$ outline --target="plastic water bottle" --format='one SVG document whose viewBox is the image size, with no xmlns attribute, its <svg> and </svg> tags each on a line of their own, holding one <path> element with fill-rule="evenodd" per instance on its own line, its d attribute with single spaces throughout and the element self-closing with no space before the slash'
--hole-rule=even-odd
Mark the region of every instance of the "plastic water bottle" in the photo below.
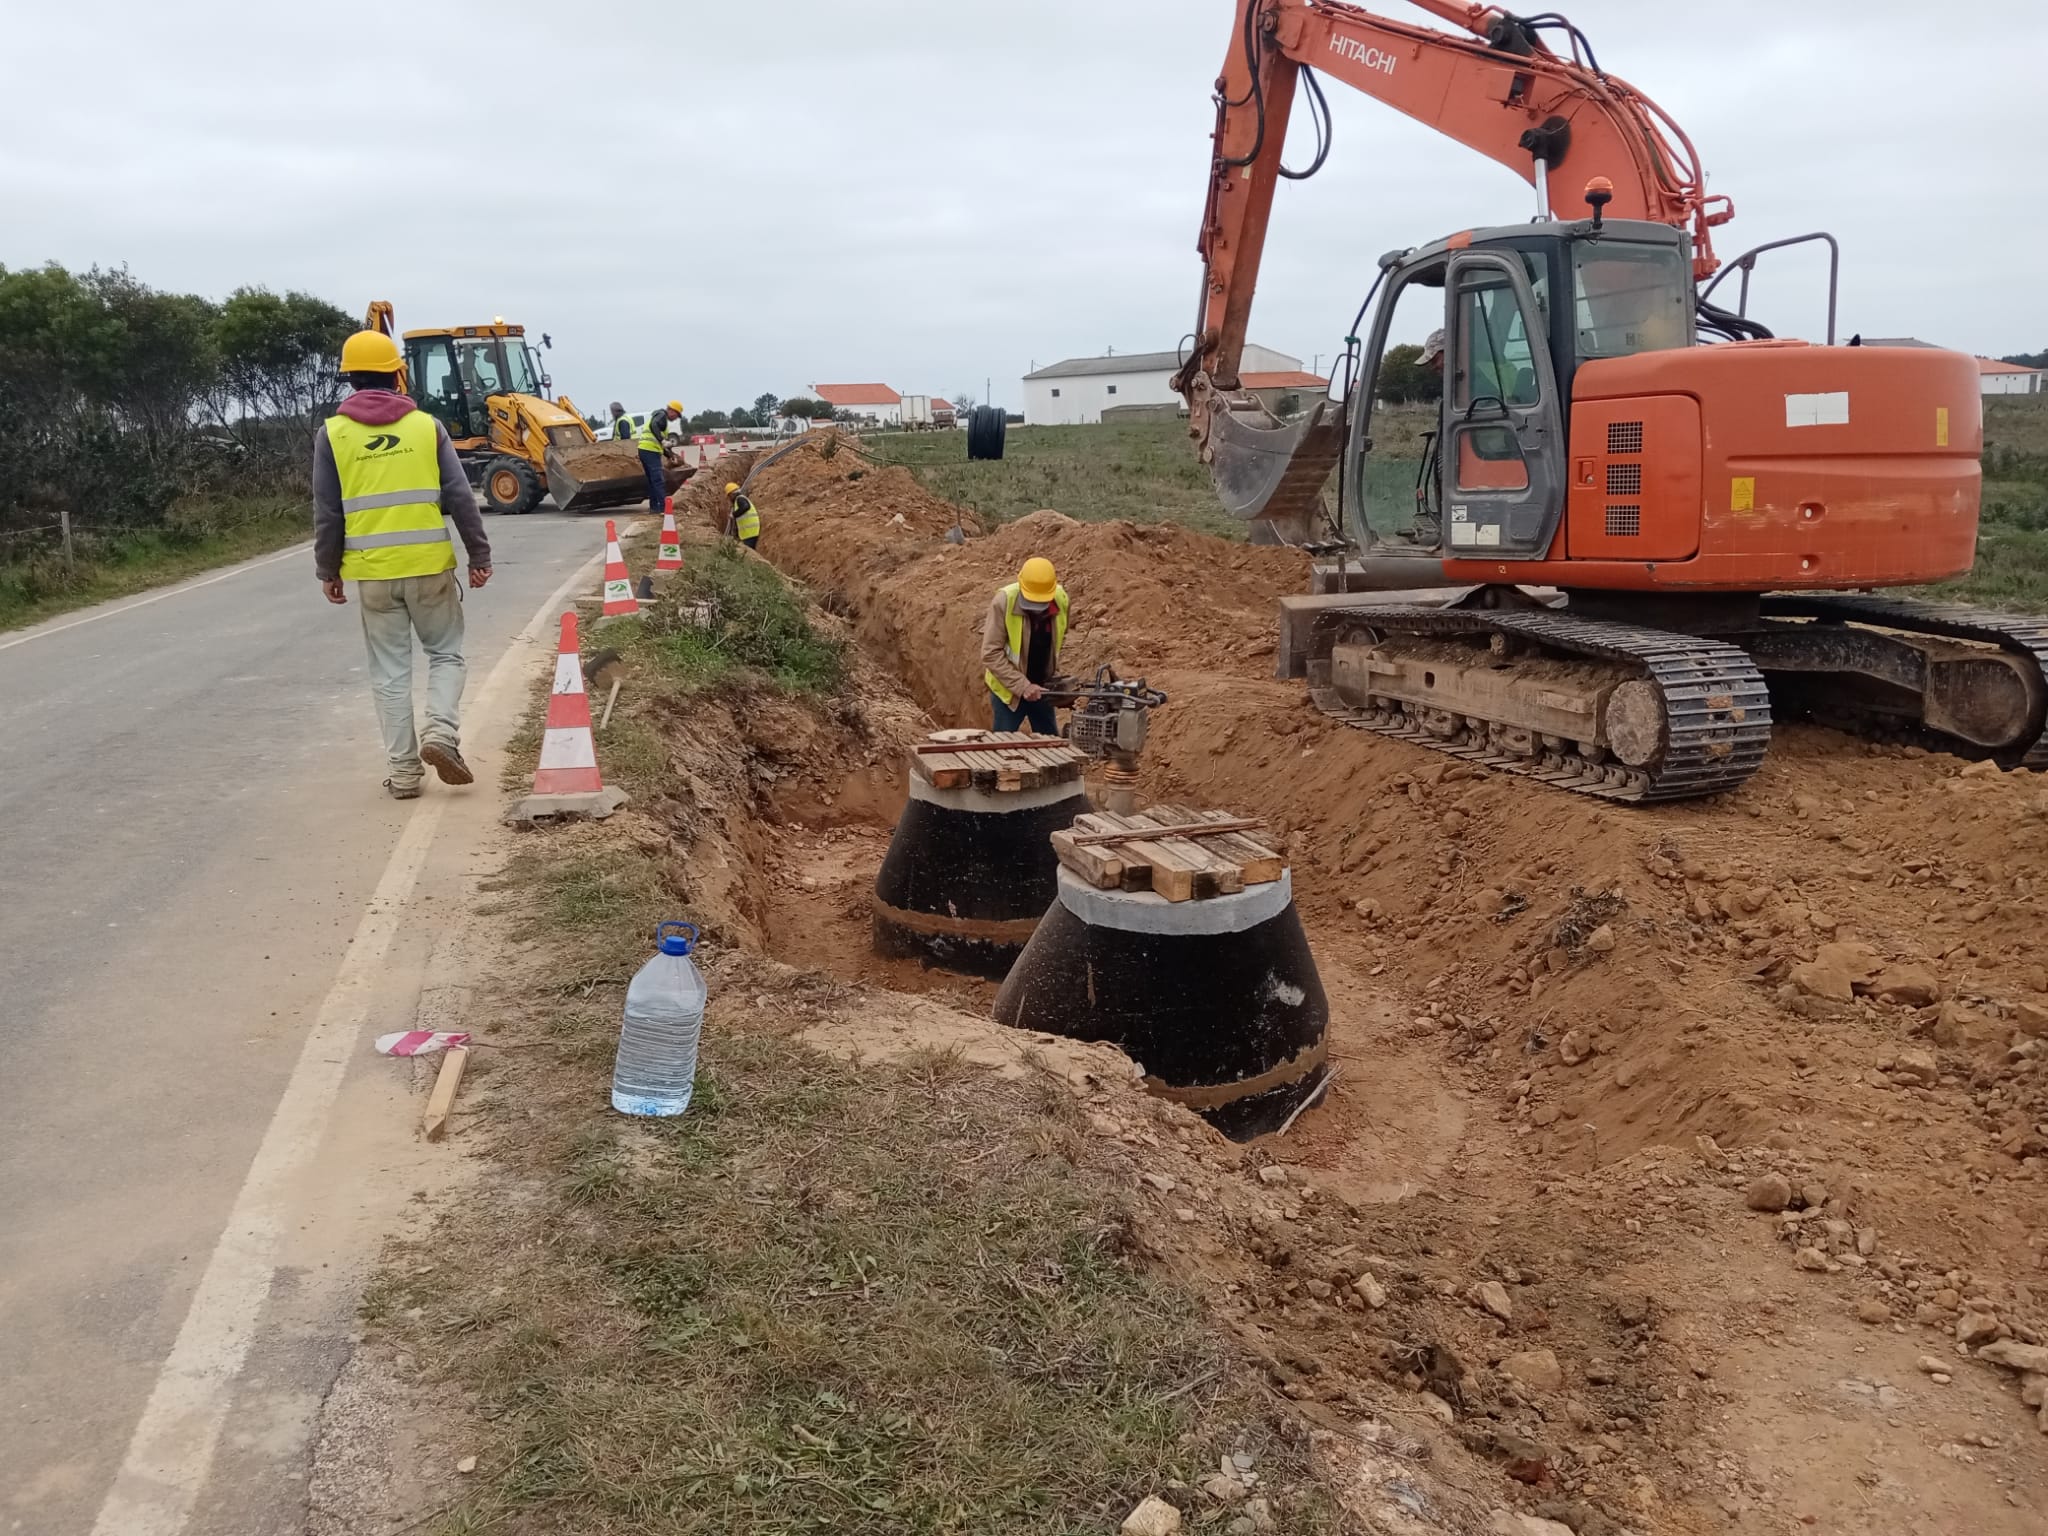
<svg viewBox="0 0 2048 1536">
<path fill-rule="evenodd" d="M 612 1107 L 623 1113 L 640 1116 L 677 1116 L 685 1112 L 691 1100 L 707 987 L 690 957 L 698 938 L 698 929 L 688 922 L 670 921 L 657 925 L 658 952 L 645 963 L 628 986 L 612 1091 Z"/>
</svg>

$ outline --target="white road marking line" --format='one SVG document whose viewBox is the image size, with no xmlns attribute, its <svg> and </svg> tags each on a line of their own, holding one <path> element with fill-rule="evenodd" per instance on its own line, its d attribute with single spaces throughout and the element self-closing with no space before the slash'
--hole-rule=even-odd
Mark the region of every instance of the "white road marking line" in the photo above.
<svg viewBox="0 0 2048 1536">
<path fill-rule="evenodd" d="M 93 1536 L 174 1536 L 184 1528 L 209 1473 L 233 1392 L 272 1286 L 280 1228 L 292 1187 L 323 1140 L 335 1101 L 377 993 L 383 961 L 405 917 L 406 904 L 430 853 L 447 795 L 427 797 L 408 821 L 317 1015 L 128 1447 L 125 1459 L 93 1527 Z M 555 622 L 564 598 L 595 575 L 601 554 L 581 565 L 543 604 L 494 666 L 471 710 L 472 719 L 490 718 L 509 690 L 538 663 L 532 649 Z"/>
<path fill-rule="evenodd" d="M 0 642 L 0 650 L 5 650 L 174 597 L 301 554 L 310 546 L 310 540 L 265 557 L 247 562 L 202 579 L 180 583 L 134 601 L 115 607 L 98 609 L 69 621 L 37 628 L 26 634 Z"/>
</svg>

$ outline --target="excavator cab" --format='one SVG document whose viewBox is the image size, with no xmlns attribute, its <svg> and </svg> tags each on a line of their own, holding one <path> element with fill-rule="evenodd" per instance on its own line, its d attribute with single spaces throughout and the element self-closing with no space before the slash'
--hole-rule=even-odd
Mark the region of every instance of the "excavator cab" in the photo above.
<svg viewBox="0 0 2048 1536">
<path fill-rule="evenodd" d="M 1614 220 L 1601 226 L 1547 222 L 1470 232 L 1382 258 L 1383 289 L 1365 344 L 1366 368 L 1350 402 L 1343 479 L 1343 521 L 1360 546 L 1378 555 L 1507 560 L 1541 560 L 1551 549 L 1566 507 L 1571 383 L 1581 362 L 1688 345 L 1692 339 L 1693 283 L 1684 231 L 1656 224 Z M 1381 403 L 1381 375 L 1397 313 L 1411 317 L 1418 289 L 1443 322 L 1442 391 L 1432 421 Z"/>
</svg>

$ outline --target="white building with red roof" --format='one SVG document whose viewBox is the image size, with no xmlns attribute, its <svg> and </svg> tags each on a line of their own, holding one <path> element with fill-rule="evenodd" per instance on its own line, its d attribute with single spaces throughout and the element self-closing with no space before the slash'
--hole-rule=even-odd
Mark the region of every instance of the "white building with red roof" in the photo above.
<svg viewBox="0 0 2048 1536">
<path fill-rule="evenodd" d="M 813 384 L 809 390 L 812 396 L 855 418 L 866 418 L 880 425 L 901 425 L 902 399 L 898 391 L 885 384 L 875 383 L 852 384 Z"/>
</svg>

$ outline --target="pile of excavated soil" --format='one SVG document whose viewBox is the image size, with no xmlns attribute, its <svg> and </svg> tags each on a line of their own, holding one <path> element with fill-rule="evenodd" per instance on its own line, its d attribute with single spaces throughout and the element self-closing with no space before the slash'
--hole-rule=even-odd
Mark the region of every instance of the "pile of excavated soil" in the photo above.
<svg viewBox="0 0 2048 1536">
<path fill-rule="evenodd" d="M 865 652 L 942 725 L 982 720 L 977 640 L 987 596 L 1032 553 L 1052 557 L 1076 602 L 1070 671 L 1105 660 L 1168 689 L 1144 763 L 1147 792 L 1266 816 L 1289 848 L 1301 908 L 1332 999 L 1337 1086 L 1274 1150 L 1321 1200 L 1223 1213 L 1234 1265 L 1248 1248 L 1260 1265 L 1218 1281 L 1223 1308 L 1254 1337 L 1383 1378 L 1431 1377 L 1357 1319 L 1355 1266 L 1374 1258 L 1420 1301 L 1483 1394 L 1531 1409 L 1582 1495 L 1647 1529 L 1713 1530 L 1762 1516 L 1770 1527 L 2038 1529 L 2048 1510 L 2034 1413 L 2014 1372 L 1956 1358 L 1961 1347 L 2003 1338 L 2023 1353 L 2048 1331 L 2048 1238 L 2040 1219 L 2048 1158 L 2048 974 L 2036 937 L 2048 912 L 2048 794 L 2040 780 L 1798 726 L 1781 728 L 1766 769 L 1739 792 L 1704 803 L 1630 810 L 1497 776 L 1328 721 L 1271 671 L 1273 600 L 1302 586 L 1301 556 L 1186 533 L 1036 514 L 954 547 L 940 540 L 954 514 L 900 471 L 809 446 L 760 471 L 748 488 L 765 513 L 762 552 L 844 614 Z M 1506 1361 L 1539 1346 L 1557 1356 L 1563 1385 L 1531 1388 Z M 1510 1317 L 1465 1301 L 1489 1277 L 1508 1288 Z M 1321 1401 L 1313 1371 L 1295 1365 L 1292 1394 Z"/>
</svg>

